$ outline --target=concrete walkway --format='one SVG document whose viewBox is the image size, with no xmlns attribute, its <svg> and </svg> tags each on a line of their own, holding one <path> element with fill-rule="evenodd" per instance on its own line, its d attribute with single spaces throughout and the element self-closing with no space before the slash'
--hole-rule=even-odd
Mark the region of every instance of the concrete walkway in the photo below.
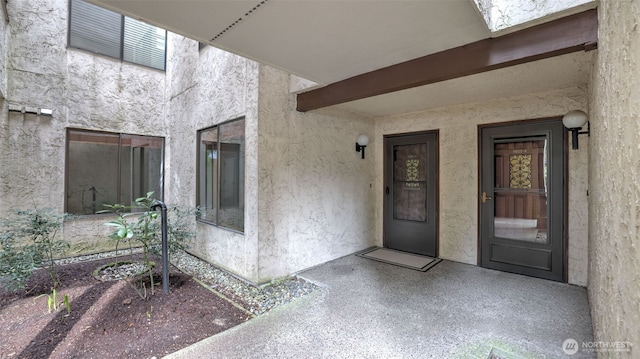
<svg viewBox="0 0 640 359">
<path fill-rule="evenodd" d="M 563 351 L 563 342 L 571 337 L 579 343 L 593 341 L 586 288 L 480 268 L 475 266 L 445 261 L 424 273 L 354 256 L 348 256 L 322 265 L 302 273 L 302 277 L 321 285 L 324 289 L 170 355 L 165 358 L 448 358 L 488 358 L 492 348 L 497 358 L 595 358 L 595 354 L 581 352 L 568 357 Z"/>
</svg>

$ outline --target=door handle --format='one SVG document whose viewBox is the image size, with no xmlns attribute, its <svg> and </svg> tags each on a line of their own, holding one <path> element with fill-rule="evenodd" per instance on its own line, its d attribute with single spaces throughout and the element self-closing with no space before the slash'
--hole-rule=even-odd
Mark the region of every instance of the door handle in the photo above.
<svg viewBox="0 0 640 359">
<path fill-rule="evenodd" d="M 388 195 L 390 192 L 389 188 L 390 187 L 386 186 L 386 194 Z"/>
<path fill-rule="evenodd" d="M 486 203 L 488 199 L 489 200 L 492 200 L 492 197 L 491 196 L 487 196 L 486 192 L 483 192 L 482 195 L 482 203 Z"/>
</svg>

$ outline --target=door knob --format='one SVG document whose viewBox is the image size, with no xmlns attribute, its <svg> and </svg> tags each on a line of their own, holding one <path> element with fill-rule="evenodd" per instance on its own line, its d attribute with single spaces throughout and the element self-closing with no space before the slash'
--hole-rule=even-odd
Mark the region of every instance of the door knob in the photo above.
<svg viewBox="0 0 640 359">
<path fill-rule="evenodd" d="M 482 195 L 482 203 L 486 203 L 487 200 L 492 200 L 492 197 L 491 196 L 487 196 L 486 192 L 483 192 Z"/>
</svg>

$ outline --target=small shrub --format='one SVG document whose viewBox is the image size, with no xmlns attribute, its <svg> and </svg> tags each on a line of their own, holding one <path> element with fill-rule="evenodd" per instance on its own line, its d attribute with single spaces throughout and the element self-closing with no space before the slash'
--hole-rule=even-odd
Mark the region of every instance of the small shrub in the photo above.
<svg viewBox="0 0 640 359">
<path fill-rule="evenodd" d="M 125 241 L 132 247 L 132 241 L 138 241 L 143 247 L 143 262 L 147 268 L 151 268 L 150 254 L 161 255 L 161 216 L 159 212 L 150 209 L 158 202 L 152 198 L 154 192 L 148 192 L 145 197 L 137 198 L 134 206 L 127 206 L 119 204 L 104 206 L 109 209 L 101 212 L 113 212 L 117 213 L 117 218 L 104 224 L 114 229 L 110 237 L 116 240 L 116 255 L 119 243 Z M 189 228 L 189 218 L 193 218 L 195 211 L 173 208 L 167 211 L 168 248 L 170 253 L 186 249 L 186 240 L 195 235 Z M 134 288 L 142 299 L 147 299 L 147 287 L 141 276 L 138 285 Z M 154 286 L 153 272 L 149 271 L 151 295 L 154 295 Z M 143 209 L 143 212 L 127 212 L 133 209 Z"/>
<path fill-rule="evenodd" d="M 56 272 L 54 259 L 63 253 L 70 245 L 56 235 L 61 227 L 65 216 L 56 214 L 50 209 L 31 209 L 29 210 L 17 210 L 1 221 L 0 236 L 0 276 L 5 287 L 13 290 L 23 288 L 35 269 L 45 267 L 51 279 L 53 290 L 59 286 L 59 278 Z"/>
</svg>

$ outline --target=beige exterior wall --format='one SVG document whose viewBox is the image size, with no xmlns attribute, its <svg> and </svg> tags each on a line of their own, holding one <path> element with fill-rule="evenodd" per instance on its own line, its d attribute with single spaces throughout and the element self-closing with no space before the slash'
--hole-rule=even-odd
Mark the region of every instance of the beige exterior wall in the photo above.
<svg viewBox="0 0 640 359">
<path fill-rule="evenodd" d="M 211 47 L 198 51 L 195 41 L 172 35 L 170 41 L 167 75 L 171 83 L 167 91 L 169 125 L 166 186 L 166 201 L 195 207 L 196 131 L 235 118 L 244 117 L 246 146 L 245 161 L 245 233 L 240 233 L 197 222 L 197 236 L 190 244 L 190 252 L 254 282 L 266 282 L 354 252 L 372 245 L 373 212 L 372 207 L 372 159 L 362 160 L 354 150 L 355 140 L 360 133 L 372 133 L 373 123 L 354 115 L 334 110 L 302 114 L 295 111 L 295 98 L 290 92 L 292 84 L 299 84 L 283 72 Z"/>
<path fill-rule="evenodd" d="M 245 117 L 245 216 L 245 233 L 239 233 L 203 223 L 194 223 L 197 235 L 190 244 L 190 252 L 250 280 L 256 280 L 258 275 L 257 264 L 258 260 L 257 163 L 258 121 L 257 105 L 259 66 L 256 62 L 208 46 L 198 51 L 198 42 L 173 34 L 169 38 L 167 73 L 170 84 L 167 89 L 169 134 L 165 178 L 165 203 L 194 208 L 196 204 L 196 159 L 197 131 L 231 120 Z"/>
<path fill-rule="evenodd" d="M 492 33 L 503 31 L 510 32 L 518 28 L 518 25 L 529 23 L 539 23 L 543 18 L 556 17 L 569 9 L 577 7 L 588 8 L 595 7 L 595 0 L 538 0 L 534 1 L 528 0 L 511 0 L 507 1 L 491 0 L 474 0 L 478 7 L 480 12 Z"/>
<path fill-rule="evenodd" d="M 373 122 L 353 114 L 331 109 L 302 113 L 295 111 L 295 98 L 290 92 L 290 78 L 286 73 L 263 65 L 260 72 L 259 147 L 258 151 L 259 163 L 259 257 L 260 281 L 279 277 L 373 246 L 373 199 L 375 190 L 373 186 L 374 143 L 367 148 L 367 157 L 363 160 L 355 150 L 356 139 L 361 133 L 373 137 Z"/>
<path fill-rule="evenodd" d="M 432 130 L 439 130 L 440 191 L 439 206 L 439 253 L 441 258 L 477 265 L 478 254 L 478 125 L 539 118 L 560 117 L 570 110 L 587 108 L 587 97 L 586 88 L 572 88 L 511 98 L 506 98 L 484 103 L 475 103 L 414 113 L 385 117 L 376 120 L 375 143 L 382 143 L 383 136 L 387 135 Z M 579 151 L 569 151 L 569 282 L 575 284 L 586 286 L 587 237 L 584 231 L 588 223 L 586 212 L 587 205 L 586 182 L 588 167 L 586 156 L 588 142 L 583 140 Z M 376 243 L 381 246 L 383 238 L 383 199 L 379 190 L 375 201 Z M 376 188 L 383 188 L 383 146 L 377 146 L 375 150 Z"/>
<path fill-rule="evenodd" d="M 60 212 L 64 212 L 65 184 L 65 136 L 67 127 L 157 136 L 166 136 L 164 95 L 165 73 L 77 50 L 67 49 L 68 1 L 16 0 L 7 4 L 10 21 L 6 28 L 6 73 L 7 79 L 6 100 L 0 113 L 0 162 L 2 166 L 0 173 L 0 215 L 4 215 L 9 208 L 52 208 Z M 64 237 L 73 244 L 69 254 L 81 252 L 94 252 L 112 248 L 114 243 L 106 237 L 107 231 L 103 225 L 105 218 L 89 217 L 78 220 L 69 220 L 64 224 Z M 53 109 L 52 117 L 8 111 L 8 103 Z"/>
<path fill-rule="evenodd" d="M 589 300 L 591 307 L 595 341 L 609 342 L 630 342 L 633 346 L 631 353 L 601 353 L 600 357 L 637 358 L 640 354 L 640 222 L 640 98 L 640 34 L 637 21 L 640 16 L 640 3 L 629 1 L 607 0 L 601 2 L 599 9 L 599 32 L 598 55 L 595 63 L 591 88 L 590 118 L 591 124 L 591 149 L 589 153 L 590 167 L 589 179 L 591 191 L 589 213 L 591 220 L 589 228 Z"/>
<path fill-rule="evenodd" d="M 7 26 L 8 26 L 6 17 L 4 16 L 4 12 L 0 10 L 0 100 L 4 100 L 7 94 L 7 84 L 6 82 L 7 78 L 6 73 L 7 57 L 8 35 Z"/>
</svg>

